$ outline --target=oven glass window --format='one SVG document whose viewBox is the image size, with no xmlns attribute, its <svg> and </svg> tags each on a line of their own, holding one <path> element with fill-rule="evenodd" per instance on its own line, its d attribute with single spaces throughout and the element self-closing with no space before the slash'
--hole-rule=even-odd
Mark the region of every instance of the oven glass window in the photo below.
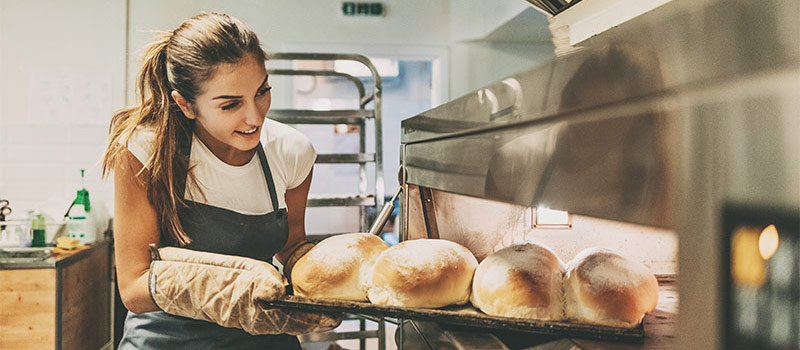
<svg viewBox="0 0 800 350">
<path fill-rule="evenodd" d="M 728 207 L 723 216 L 727 245 L 725 271 L 727 279 L 725 301 L 727 314 L 725 318 L 726 349 L 800 349 L 800 232 L 797 211 L 771 210 L 756 208 Z"/>
</svg>

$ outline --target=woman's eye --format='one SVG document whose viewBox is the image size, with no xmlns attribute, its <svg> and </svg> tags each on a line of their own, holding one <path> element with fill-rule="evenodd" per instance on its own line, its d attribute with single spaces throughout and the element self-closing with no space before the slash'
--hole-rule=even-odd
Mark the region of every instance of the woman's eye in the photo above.
<svg viewBox="0 0 800 350">
<path fill-rule="evenodd" d="M 232 102 L 232 103 L 225 105 L 224 105 L 220 108 L 223 110 L 229 110 L 239 105 L 239 102 Z"/>
<path fill-rule="evenodd" d="M 268 86 L 262 89 L 258 92 L 258 96 L 264 95 L 265 94 L 271 90 L 273 88 L 270 86 Z"/>
</svg>

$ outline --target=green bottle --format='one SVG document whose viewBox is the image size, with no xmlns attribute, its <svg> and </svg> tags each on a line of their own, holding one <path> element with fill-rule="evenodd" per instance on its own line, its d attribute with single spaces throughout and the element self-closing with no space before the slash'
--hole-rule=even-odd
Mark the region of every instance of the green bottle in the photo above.
<svg viewBox="0 0 800 350">
<path fill-rule="evenodd" d="M 46 243 L 45 240 L 46 233 L 45 224 L 45 220 L 44 216 L 40 213 L 33 214 L 32 223 L 32 229 L 33 237 L 31 245 L 33 247 L 44 247 Z"/>
</svg>

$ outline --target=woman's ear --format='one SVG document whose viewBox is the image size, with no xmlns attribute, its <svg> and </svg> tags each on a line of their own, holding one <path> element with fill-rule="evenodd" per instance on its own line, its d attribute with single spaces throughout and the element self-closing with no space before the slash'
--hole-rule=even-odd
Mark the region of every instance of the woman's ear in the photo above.
<svg viewBox="0 0 800 350">
<path fill-rule="evenodd" d="M 177 103 L 179 107 L 187 118 L 191 119 L 195 119 L 196 117 L 194 113 L 193 109 L 189 102 L 176 90 L 171 91 L 171 96 L 176 103 Z"/>
</svg>

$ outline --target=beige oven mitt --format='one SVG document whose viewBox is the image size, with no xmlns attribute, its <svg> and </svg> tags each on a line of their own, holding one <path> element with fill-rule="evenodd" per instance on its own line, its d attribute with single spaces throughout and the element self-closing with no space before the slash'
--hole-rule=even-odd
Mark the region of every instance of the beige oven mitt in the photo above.
<svg viewBox="0 0 800 350">
<path fill-rule="evenodd" d="M 294 335 L 331 330 L 341 324 L 341 315 L 273 309 L 265 309 L 257 304 L 255 300 L 273 300 L 284 296 L 287 280 L 270 264 L 254 259 L 197 251 L 181 248 L 168 247 L 157 249 L 151 245 L 152 260 L 149 274 L 149 285 L 150 293 L 156 305 L 165 312 L 174 315 L 212 322 L 224 327 L 239 328 L 251 334 L 290 334 Z"/>
</svg>

